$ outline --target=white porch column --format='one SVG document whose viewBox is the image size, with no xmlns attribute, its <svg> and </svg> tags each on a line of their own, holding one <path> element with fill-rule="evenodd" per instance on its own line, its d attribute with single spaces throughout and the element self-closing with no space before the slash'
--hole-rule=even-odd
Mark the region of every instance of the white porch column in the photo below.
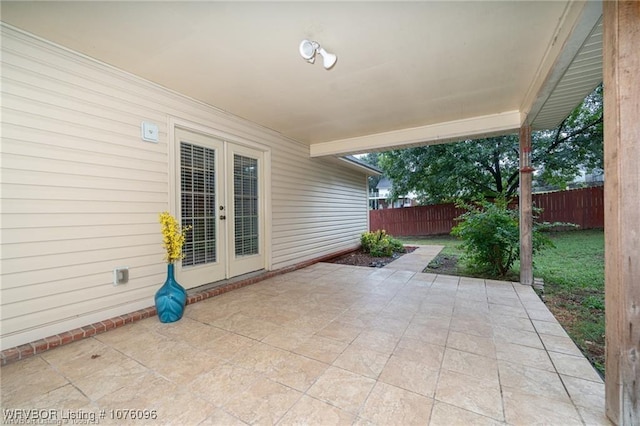
<svg viewBox="0 0 640 426">
<path fill-rule="evenodd" d="M 606 1 L 603 3 L 604 29 L 604 97 L 605 223 L 605 304 L 606 326 L 606 370 L 605 387 L 607 416 L 617 425 L 640 425 L 640 419 L 640 2 Z"/>
<path fill-rule="evenodd" d="M 533 285 L 532 238 L 533 219 L 532 216 L 532 175 L 533 169 L 531 165 L 531 127 L 525 124 L 520 129 L 519 135 L 520 149 L 520 189 L 519 204 L 520 254 L 520 283 L 524 285 Z"/>
</svg>

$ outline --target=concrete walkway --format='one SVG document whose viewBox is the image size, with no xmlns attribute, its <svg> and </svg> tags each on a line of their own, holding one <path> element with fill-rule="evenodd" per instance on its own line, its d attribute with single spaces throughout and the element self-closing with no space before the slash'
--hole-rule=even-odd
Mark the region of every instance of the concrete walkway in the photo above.
<svg viewBox="0 0 640 426">
<path fill-rule="evenodd" d="M 411 253 L 405 254 L 398 259 L 385 266 L 386 269 L 398 270 L 416 272 L 422 272 L 425 268 L 440 252 L 445 247 L 441 245 L 425 245 L 423 246 L 417 246 L 418 248 Z"/>
</svg>

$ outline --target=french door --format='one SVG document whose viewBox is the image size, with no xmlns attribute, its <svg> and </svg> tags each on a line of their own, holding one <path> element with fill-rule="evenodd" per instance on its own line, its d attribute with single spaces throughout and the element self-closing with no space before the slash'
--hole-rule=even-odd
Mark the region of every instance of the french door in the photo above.
<svg viewBox="0 0 640 426">
<path fill-rule="evenodd" d="M 183 252 L 185 257 L 177 266 L 177 280 L 188 289 L 262 269 L 265 263 L 263 230 L 264 206 L 263 176 L 264 168 L 263 152 L 206 135 L 179 129 L 175 130 L 177 212 L 182 224 L 191 228 L 187 233 Z"/>
</svg>

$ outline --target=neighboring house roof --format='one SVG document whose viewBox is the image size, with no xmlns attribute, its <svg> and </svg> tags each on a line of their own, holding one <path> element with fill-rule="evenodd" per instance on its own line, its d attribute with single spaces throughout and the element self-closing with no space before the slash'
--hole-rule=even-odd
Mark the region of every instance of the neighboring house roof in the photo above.
<svg viewBox="0 0 640 426">
<path fill-rule="evenodd" d="M 382 174 L 382 170 L 363 161 L 354 156 L 348 155 L 340 159 L 363 171 L 368 175 L 378 175 Z"/>
<path fill-rule="evenodd" d="M 393 185 L 389 178 L 384 177 L 382 178 L 381 178 L 376 187 L 378 189 L 391 189 Z"/>
</svg>

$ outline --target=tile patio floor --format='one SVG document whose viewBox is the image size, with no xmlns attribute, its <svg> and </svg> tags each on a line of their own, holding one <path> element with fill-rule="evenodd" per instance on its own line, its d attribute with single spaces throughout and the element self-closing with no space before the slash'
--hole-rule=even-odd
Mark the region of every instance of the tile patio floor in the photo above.
<svg viewBox="0 0 640 426">
<path fill-rule="evenodd" d="M 558 425 L 605 424 L 603 382 L 531 288 L 512 283 L 434 275 L 388 268 L 378 269 L 321 263 L 187 306 L 183 320 L 165 325 L 153 317 L 1 367 L 2 409 L 54 409 L 63 412 L 106 414 L 99 424 L 195 424 L 418 425 L 454 425 L 539 424 Z M 110 419 L 110 410 L 156 410 L 156 421 Z"/>
</svg>

